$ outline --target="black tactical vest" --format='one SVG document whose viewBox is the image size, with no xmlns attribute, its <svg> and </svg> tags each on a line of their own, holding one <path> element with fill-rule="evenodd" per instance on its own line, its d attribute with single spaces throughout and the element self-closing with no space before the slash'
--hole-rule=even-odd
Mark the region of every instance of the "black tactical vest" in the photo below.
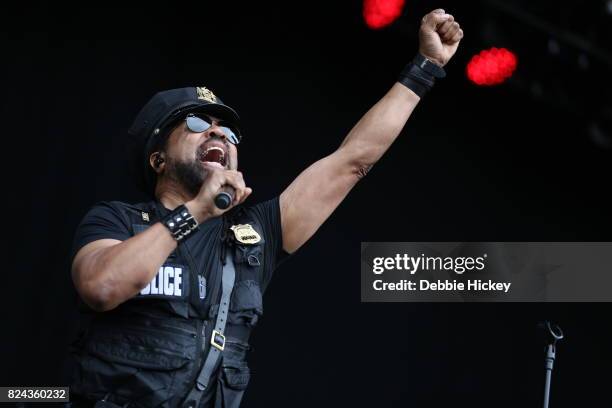
<svg viewBox="0 0 612 408">
<path fill-rule="evenodd" d="M 111 311 L 96 313 L 84 308 L 82 328 L 78 340 L 73 344 L 72 353 L 76 363 L 71 392 L 85 398 L 99 400 L 104 398 L 121 406 L 134 407 L 179 407 L 193 386 L 210 346 L 210 337 L 218 309 L 223 259 L 227 251 L 233 251 L 236 276 L 225 333 L 226 343 L 217 371 L 216 386 L 210 386 L 206 406 L 237 407 L 250 378 L 250 373 L 246 361 L 249 333 L 263 313 L 261 283 L 265 237 L 259 224 L 240 208 L 236 208 L 220 217 L 207 221 L 168 257 L 151 283 L 136 296 Z M 169 212 L 156 202 L 133 205 L 122 204 L 121 212 L 133 235 L 140 233 Z M 239 224 L 250 224 L 262 238 L 257 244 L 244 244 L 236 240 L 230 227 Z"/>
</svg>

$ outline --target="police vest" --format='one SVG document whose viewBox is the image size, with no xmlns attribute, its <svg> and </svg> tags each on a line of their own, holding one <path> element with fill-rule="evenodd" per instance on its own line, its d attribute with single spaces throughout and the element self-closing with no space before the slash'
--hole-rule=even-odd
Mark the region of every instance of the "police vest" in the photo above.
<svg viewBox="0 0 612 408">
<path fill-rule="evenodd" d="M 226 341 L 217 376 L 216 398 L 223 398 L 222 406 L 232 407 L 238 405 L 251 375 L 246 360 L 249 333 L 263 312 L 261 287 L 258 279 L 262 274 L 265 239 L 261 226 L 238 206 L 220 217 L 207 221 L 169 256 L 152 280 L 139 294 L 110 311 L 84 314 L 86 324 L 72 348 L 72 353 L 76 363 L 71 392 L 86 398 L 98 400 L 105 398 L 120 405 L 128 403 L 128 407 L 179 407 L 193 386 L 210 345 L 210 336 L 216 317 L 221 288 L 222 258 L 227 251 L 233 251 L 236 276 L 225 333 Z M 163 217 L 168 211 L 156 202 L 133 205 L 122 204 L 122 214 L 133 235 L 140 233 Z M 258 243 L 244 244 L 235 239 L 230 226 L 249 223 L 261 238 Z M 197 253 L 204 248 L 208 253 Z"/>
</svg>

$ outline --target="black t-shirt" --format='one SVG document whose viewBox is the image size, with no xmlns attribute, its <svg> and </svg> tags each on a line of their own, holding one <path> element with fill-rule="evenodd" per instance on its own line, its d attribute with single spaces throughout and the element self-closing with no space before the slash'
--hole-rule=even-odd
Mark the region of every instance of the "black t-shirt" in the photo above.
<svg viewBox="0 0 612 408">
<path fill-rule="evenodd" d="M 160 204 L 154 202 L 135 204 L 128 204 L 116 201 L 98 203 L 86 214 L 77 229 L 72 250 L 72 257 L 87 244 L 100 239 L 113 239 L 124 241 L 156 222 L 153 214 L 157 212 L 160 219 L 170 211 Z M 262 241 L 261 267 L 255 269 L 257 276 L 248 276 L 249 280 L 257 281 L 262 293 L 267 286 L 275 269 L 287 254 L 282 248 L 282 237 L 280 216 L 279 199 L 275 198 L 249 207 L 243 207 L 243 211 L 260 229 Z M 192 257 L 194 266 L 196 270 L 189 273 L 203 275 L 206 282 L 215 282 L 214 274 L 222 268 L 221 262 L 222 236 L 225 227 L 221 216 L 200 224 L 197 231 L 193 233 L 181 244 Z M 168 258 L 165 264 L 172 265 L 172 261 L 177 255 L 175 250 Z M 197 314 L 205 314 L 204 303 Z M 143 217 L 141 221 L 136 224 L 133 219 Z M 185 276 L 181 284 L 185 285 L 188 280 Z M 145 298 L 142 291 L 136 298 Z M 177 311 L 177 314 L 188 314 L 186 312 Z M 214 288 L 208 287 L 208 294 Z M 186 264 L 183 269 L 191 269 Z M 242 277 L 237 276 L 237 284 Z M 206 302 L 206 310 L 211 305 Z M 150 216 L 150 222 L 144 222 Z"/>
<path fill-rule="evenodd" d="M 77 368 L 71 386 L 71 393 L 93 400 L 109 394 L 119 402 L 136 401 L 145 406 L 178 406 L 194 385 L 194 376 L 204 360 L 204 338 L 210 338 L 213 325 L 204 325 L 202 321 L 215 321 L 220 295 L 221 278 L 223 271 L 222 260 L 229 250 L 233 254 L 236 274 L 224 335 L 228 338 L 222 360 L 229 368 L 222 370 L 225 380 L 218 378 L 219 384 L 230 383 L 244 387 L 248 381 L 246 358 L 248 336 L 263 312 L 262 295 L 280 261 L 287 255 L 282 246 L 279 198 L 274 199 L 248 207 L 242 206 L 203 223 L 169 255 L 152 281 L 136 295 L 110 311 L 95 313 L 87 308 L 82 308 L 83 328 L 73 351 Z M 171 211 L 158 202 L 130 204 L 115 201 L 96 204 L 86 215 L 77 229 L 72 250 L 72 257 L 87 244 L 100 239 L 126 240 L 145 230 Z M 248 223 L 261 236 L 258 243 L 243 243 L 233 239 L 232 225 Z M 208 407 L 215 398 L 238 401 L 243 392 L 232 389 L 216 393 L 217 387 L 209 387 L 202 403 Z"/>
</svg>

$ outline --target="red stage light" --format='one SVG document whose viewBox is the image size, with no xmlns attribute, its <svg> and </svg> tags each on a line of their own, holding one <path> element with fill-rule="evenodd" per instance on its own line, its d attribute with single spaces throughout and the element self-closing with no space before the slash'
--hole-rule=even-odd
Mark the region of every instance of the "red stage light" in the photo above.
<svg viewBox="0 0 612 408">
<path fill-rule="evenodd" d="M 480 86 L 488 86 L 500 84 L 512 75 L 517 66 L 517 58 L 515 54 L 504 48 L 496 48 L 494 47 L 488 50 L 484 50 L 472 57 L 467 66 L 466 71 L 469 80 Z"/>
<path fill-rule="evenodd" d="M 389 25 L 392 23 L 401 15 L 405 2 L 404 0 L 364 0 L 363 7 L 363 16 L 368 27 L 372 29 L 379 29 Z"/>
</svg>

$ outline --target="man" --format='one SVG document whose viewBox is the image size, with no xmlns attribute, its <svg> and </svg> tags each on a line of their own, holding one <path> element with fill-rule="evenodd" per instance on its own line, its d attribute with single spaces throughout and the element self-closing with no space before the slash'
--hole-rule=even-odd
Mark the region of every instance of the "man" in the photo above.
<svg viewBox="0 0 612 408">
<path fill-rule="evenodd" d="M 455 53 L 463 33 L 453 17 L 440 9 L 427 14 L 421 22 L 419 53 L 387 94 L 362 117 L 335 152 L 310 166 L 277 198 L 249 207 L 242 205 L 251 193 L 238 169 L 239 119 L 237 113 L 204 87 L 169 90 L 156 94 L 140 112 L 129 132 L 141 146 L 145 183 L 155 198 L 152 202 L 130 205 L 121 202 L 99 203 L 85 216 L 76 233 L 72 271 L 75 287 L 88 309 L 84 311 L 88 321 L 73 349 L 77 365 L 71 390 L 75 406 L 96 406 L 162 407 L 238 407 L 250 376 L 246 361 L 250 331 L 262 313 L 262 295 L 278 262 L 304 244 L 330 215 L 357 182 L 362 179 L 393 142 L 423 95 L 434 85 L 435 78 L 445 76 L 442 68 Z"/>
</svg>

